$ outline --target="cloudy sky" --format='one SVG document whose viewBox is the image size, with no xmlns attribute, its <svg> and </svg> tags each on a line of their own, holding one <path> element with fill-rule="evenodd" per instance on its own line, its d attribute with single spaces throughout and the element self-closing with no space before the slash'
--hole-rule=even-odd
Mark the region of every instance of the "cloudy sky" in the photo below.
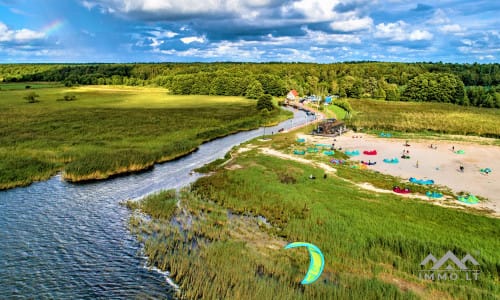
<svg viewBox="0 0 500 300">
<path fill-rule="evenodd" d="M 174 61 L 182 62 L 201 61 L 298 61 L 323 63 L 361 60 L 394 61 L 492 62 L 500 62 L 500 0 L 440 0 L 416 2 L 412 0 L 235 0 L 7 0 L 0 0 L 0 63 L 19 62 L 151 62 Z"/>
</svg>

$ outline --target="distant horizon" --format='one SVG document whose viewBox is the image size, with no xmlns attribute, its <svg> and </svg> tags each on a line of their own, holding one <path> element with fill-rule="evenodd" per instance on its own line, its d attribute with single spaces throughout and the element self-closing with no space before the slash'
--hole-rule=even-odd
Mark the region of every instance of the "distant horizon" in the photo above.
<svg viewBox="0 0 500 300">
<path fill-rule="evenodd" d="M 415 61 L 411 62 L 407 61 L 364 61 L 360 60 L 358 61 L 347 61 L 325 62 L 317 62 L 299 61 L 295 62 L 273 61 L 195 61 L 188 61 L 184 62 L 180 61 L 149 61 L 111 62 L 113 61 L 107 62 L 102 61 L 100 62 L 46 62 L 39 61 L 27 62 L 0 62 L 0 65 L 88 65 L 111 64 L 317 64 L 321 65 L 346 64 L 377 63 L 390 64 L 445 64 L 472 65 L 476 64 L 481 65 L 489 65 L 500 64 L 500 62 L 485 62 L 481 61 L 469 62 L 454 62 L 432 61 Z"/>
<path fill-rule="evenodd" d="M 500 2 L 491 0 L 468 1 L 464 0 L 422 1 L 398 0 L 379 1 L 359 0 L 236 0 L 232 1 L 116 0 L 32 0 L 0 0 L 0 63 L 50 63 L 63 64 L 76 63 L 209 63 L 213 62 L 284 63 L 313 63 L 324 64 L 365 61 L 408 63 L 430 62 L 434 63 L 483 64 L 500 62 Z"/>
</svg>

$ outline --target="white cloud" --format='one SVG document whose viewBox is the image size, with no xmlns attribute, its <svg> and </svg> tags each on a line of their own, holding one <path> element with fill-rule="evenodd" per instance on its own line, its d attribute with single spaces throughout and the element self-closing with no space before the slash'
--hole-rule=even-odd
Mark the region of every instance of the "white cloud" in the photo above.
<svg viewBox="0 0 500 300">
<path fill-rule="evenodd" d="M 331 22 L 330 27 L 334 30 L 346 32 L 350 32 L 357 31 L 366 30 L 370 29 L 373 25 L 373 20 L 369 17 L 366 17 L 362 18 L 353 18 L 345 20 Z"/>
<path fill-rule="evenodd" d="M 148 32 L 153 35 L 157 38 L 172 38 L 180 34 L 177 33 L 169 30 L 163 31 L 160 29 L 156 30 L 155 30 Z"/>
<path fill-rule="evenodd" d="M 446 13 L 445 11 L 441 9 L 437 9 L 434 14 L 432 18 L 428 21 L 426 22 L 429 24 L 436 25 L 440 25 L 450 23 L 450 19 L 448 18 Z"/>
<path fill-rule="evenodd" d="M 419 29 L 412 31 L 408 36 L 408 40 L 413 41 L 430 40 L 433 38 L 433 34 L 427 31 L 423 30 L 417 30 Z"/>
<path fill-rule="evenodd" d="M 405 22 L 401 20 L 395 23 L 381 23 L 376 26 L 376 31 L 374 35 L 375 37 L 388 39 L 394 41 L 415 41 L 430 40 L 433 38 L 433 34 L 426 30 L 422 30 L 418 29 L 414 30 L 409 30 L 409 24 L 405 23 Z"/>
<path fill-rule="evenodd" d="M 336 0 L 331 1 L 319 0 L 298 0 L 300 1 L 295 1 L 283 8 L 283 12 L 286 13 L 297 12 L 302 14 L 311 20 L 320 21 L 325 21 L 332 20 L 338 16 L 334 9 L 336 5 L 341 2 Z"/>
<path fill-rule="evenodd" d="M 37 32 L 32 30 L 27 29 L 13 30 L 9 29 L 4 23 L 0 22 L 0 42 L 14 42 L 21 43 L 33 40 L 41 39 L 45 37 L 45 33 L 41 32 Z"/>
<path fill-rule="evenodd" d="M 158 39 L 154 38 L 150 38 L 151 42 L 150 46 L 154 48 L 156 48 L 163 44 L 165 42 L 163 41 L 159 41 Z"/>
<path fill-rule="evenodd" d="M 461 32 L 463 31 L 462 27 L 458 24 L 448 24 L 440 27 L 439 30 L 445 33 L 456 33 Z"/>
<path fill-rule="evenodd" d="M 322 45 L 324 44 L 337 43 L 357 44 L 361 43 L 361 39 L 357 35 L 351 34 L 331 34 L 320 31 L 316 31 L 310 30 L 305 27 L 301 28 L 306 32 L 305 40 L 314 43 Z"/>
<path fill-rule="evenodd" d="M 190 36 L 192 37 L 184 37 L 180 39 L 184 44 L 189 44 L 195 42 L 199 43 L 203 43 L 206 42 L 206 37 L 204 36 L 199 37 L 195 36 Z"/>
</svg>

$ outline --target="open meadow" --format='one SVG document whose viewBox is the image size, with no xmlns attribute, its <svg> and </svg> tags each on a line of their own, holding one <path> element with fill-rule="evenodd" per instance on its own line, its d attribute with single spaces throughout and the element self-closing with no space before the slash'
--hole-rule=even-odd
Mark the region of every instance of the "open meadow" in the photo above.
<svg viewBox="0 0 500 300">
<path fill-rule="evenodd" d="M 351 99 L 349 102 L 355 112 L 350 124 L 357 129 L 369 130 L 373 129 L 382 130 L 391 130 L 403 132 L 427 132 L 427 134 L 443 133 L 448 134 L 471 135 L 498 138 L 500 137 L 500 109 L 495 109 L 471 107 L 467 107 L 444 103 L 401 102 L 397 102 L 362 99 Z"/>
<path fill-rule="evenodd" d="M 262 124 L 273 123 L 286 119 L 289 115 L 283 111 L 265 115 L 260 115 L 256 108 L 256 101 L 238 97 L 212 96 L 169 96 L 166 89 L 113 86 L 90 86 L 70 88 L 66 87 L 26 89 L 26 84 L 17 84 L 0 85 L 0 189 L 11 188 L 47 178 L 62 170 L 64 179 L 72 181 L 103 179 L 116 174 L 142 170 L 152 167 L 156 163 L 172 159 L 192 151 L 203 142 L 238 131 L 255 128 Z M 24 98 L 31 93 L 37 93 L 34 103 L 30 103 Z"/>
</svg>

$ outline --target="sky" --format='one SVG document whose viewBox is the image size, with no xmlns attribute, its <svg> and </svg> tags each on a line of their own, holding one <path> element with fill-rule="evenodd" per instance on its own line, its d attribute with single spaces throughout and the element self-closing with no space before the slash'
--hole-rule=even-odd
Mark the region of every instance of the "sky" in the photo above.
<svg viewBox="0 0 500 300">
<path fill-rule="evenodd" d="M 488 63 L 500 62 L 500 0 L 487 1 L 439 0 L 430 1 L 398 0 L 283 0 L 35 0 L 0 0 L 0 63 L 54 62 L 210 62 L 214 61 L 277 62 L 306 62 L 329 63 L 347 61 L 368 61 Z"/>
</svg>

